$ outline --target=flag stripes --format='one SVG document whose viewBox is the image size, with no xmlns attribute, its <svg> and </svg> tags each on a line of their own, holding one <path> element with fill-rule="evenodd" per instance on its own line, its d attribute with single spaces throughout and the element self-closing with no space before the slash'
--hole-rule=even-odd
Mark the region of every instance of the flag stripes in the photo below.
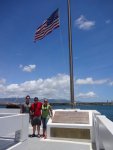
<svg viewBox="0 0 113 150">
<path fill-rule="evenodd" d="M 58 8 L 57 10 L 53 12 L 49 18 L 40 26 L 38 27 L 35 33 L 35 40 L 34 38 L 35 41 L 43 39 L 45 36 L 52 32 L 52 31 L 60 26 L 59 19 Z"/>
</svg>

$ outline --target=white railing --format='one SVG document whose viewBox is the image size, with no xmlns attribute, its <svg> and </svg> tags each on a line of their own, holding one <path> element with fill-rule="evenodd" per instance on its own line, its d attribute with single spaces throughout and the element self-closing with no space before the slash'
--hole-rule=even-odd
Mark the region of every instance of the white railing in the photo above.
<svg viewBox="0 0 113 150">
<path fill-rule="evenodd" d="M 16 109 L 6 108 L 0 108 L 0 113 L 20 113 L 20 109 Z"/>
<path fill-rule="evenodd" d="M 27 146 L 28 134 L 29 118 L 30 117 L 26 114 L 7 113 L 0 113 L 0 150 L 18 150 L 23 149 L 24 146 L 24 150 L 28 150 Z"/>
<path fill-rule="evenodd" d="M 113 122 L 111 121 L 107 118 L 105 117 L 107 116 L 101 115 L 93 115 L 95 116 L 94 119 L 94 133 L 96 146 L 96 150 L 102 150 L 100 149 L 105 150 L 113 150 Z"/>
</svg>

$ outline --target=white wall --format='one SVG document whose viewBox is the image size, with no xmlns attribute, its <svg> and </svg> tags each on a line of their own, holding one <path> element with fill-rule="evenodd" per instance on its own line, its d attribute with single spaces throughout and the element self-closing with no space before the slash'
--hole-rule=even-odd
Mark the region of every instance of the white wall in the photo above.
<svg viewBox="0 0 113 150">
<path fill-rule="evenodd" d="M 13 141 L 16 145 L 13 146 L 8 149 L 8 150 L 12 149 L 10 150 L 19 150 L 23 149 L 27 150 L 27 144 L 26 144 L 28 139 L 28 135 L 29 121 L 29 115 L 27 114 L 22 114 L 18 113 L 20 114 L 12 113 L 13 114 L 9 113 L 0 113 L 0 137 L 3 138 L 5 137 L 7 141 L 7 138 L 9 138 L 9 135 L 13 133 L 15 134 L 14 139 L 14 141 Z M 5 140 L 4 143 L 5 145 Z M 18 145 L 17 143 L 18 141 Z"/>
<path fill-rule="evenodd" d="M 96 135 L 96 142 L 97 150 L 103 149 L 108 150 L 113 150 L 113 122 L 108 119 L 109 118 L 105 118 L 107 117 L 102 115 L 97 115 L 96 118 L 96 125 L 95 123 L 96 127 L 95 125 Z"/>
</svg>

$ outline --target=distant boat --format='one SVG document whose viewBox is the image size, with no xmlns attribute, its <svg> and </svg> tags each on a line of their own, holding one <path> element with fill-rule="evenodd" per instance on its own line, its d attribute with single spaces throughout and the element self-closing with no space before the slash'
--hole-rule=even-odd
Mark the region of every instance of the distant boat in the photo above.
<svg viewBox="0 0 113 150">
<path fill-rule="evenodd" d="M 20 105 L 18 104 L 12 103 L 8 103 L 10 104 L 6 104 L 6 108 L 20 108 Z"/>
</svg>

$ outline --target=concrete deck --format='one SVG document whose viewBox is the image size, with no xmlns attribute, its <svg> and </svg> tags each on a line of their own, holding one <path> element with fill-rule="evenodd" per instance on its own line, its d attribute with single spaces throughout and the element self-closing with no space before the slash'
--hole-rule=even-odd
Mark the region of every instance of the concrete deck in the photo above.
<svg viewBox="0 0 113 150">
<path fill-rule="evenodd" d="M 32 138 L 28 137 L 27 148 L 27 149 L 26 148 L 22 150 L 43 150 L 47 149 L 45 150 L 56 150 L 60 149 L 65 150 L 92 150 L 92 148 L 91 143 L 87 142 L 73 141 L 70 140 L 72 139 L 66 139 L 68 140 L 63 139 L 61 141 L 59 137 L 59 139 L 45 139 L 41 137 L 41 138 L 36 137 Z M 15 142 L 14 142 L 13 138 L 11 139 L 0 139 L 0 150 L 4 150 L 8 149 L 9 150 L 8 148 L 11 146 L 15 145 L 17 143 Z M 32 134 L 32 127 L 33 126 L 29 125 L 29 134 Z M 42 133 L 42 126 L 41 128 L 41 135 Z"/>
<path fill-rule="evenodd" d="M 6 139 L 0 138 L 0 150 L 5 150 L 12 146 L 16 144 L 16 142 L 14 142 L 13 138 L 12 140 L 10 139 Z"/>
<path fill-rule="evenodd" d="M 56 139 L 58 140 L 47 139 L 35 137 L 33 138 L 28 138 L 28 150 L 37 150 L 35 149 L 40 150 L 46 150 L 44 149 L 49 150 L 59 150 L 57 149 L 61 150 L 59 149 L 64 150 L 92 150 L 91 145 L 91 143 L 82 142 L 76 141 L 75 142 L 71 141 L 62 140 L 58 139 L 60 140 Z M 29 132 L 31 135 L 32 131 L 32 127 L 29 128 Z M 41 132 L 42 134 L 42 129 Z"/>
<path fill-rule="evenodd" d="M 47 139 L 35 137 L 33 138 L 28 137 L 27 148 L 27 149 L 26 148 L 22 150 L 43 150 L 47 149 L 45 150 L 59 150 L 57 149 L 61 150 L 59 149 L 64 150 L 92 150 L 91 145 L 91 143 L 85 142 L 73 141 L 75 142 L 68 140 L 70 141 L 66 140 L 62 140 L 58 139 L 57 140 Z M 10 148 L 8 147 L 10 147 L 16 144 L 17 143 L 12 140 L 14 139 L 0 139 L 0 150 L 7 150 L 5 149 L 9 150 Z M 30 124 L 29 129 L 29 134 L 32 134 L 32 128 Z M 41 134 L 42 132 L 42 127 L 41 129 Z"/>
<path fill-rule="evenodd" d="M 28 150 L 37 150 L 35 149 L 40 150 L 46 150 L 44 149 L 49 150 L 59 150 L 57 149 L 62 150 L 93 150 L 91 149 L 91 145 L 90 143 L 86 143 L 72 142 L 63 141 L 47 140 L 37 140 L 37 138 L 32 138 L 34 139 L 29 139 L 28 144 Z"/>
</svg>

